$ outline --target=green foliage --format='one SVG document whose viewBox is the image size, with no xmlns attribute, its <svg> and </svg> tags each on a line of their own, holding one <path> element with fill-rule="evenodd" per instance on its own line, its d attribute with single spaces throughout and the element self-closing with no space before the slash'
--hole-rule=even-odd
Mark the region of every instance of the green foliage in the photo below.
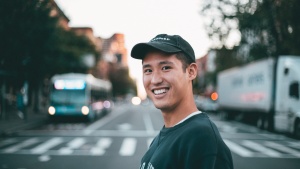
<svg viewBox="0 0 300 169">
<path fill-rule="evenodd" d="M 16 70 L 23 71 L 25 67 L 35 62 L 42 60 L 40 56 L 42 55 L 45 48 L 45 41 L 50 38 L 54 31 L 56 26 L 57 18 L 50 18 L 49 16 L 50 10 L 48 2 L 44 1 L 34 0 L 30 1 L 16 0 L 11 0 L 7 1 L 1 0 L 0 5 L 0 31 L 1 43 L 0 45 L 2 49 L 1 52 L 1 67 L 7 70 Z"/>
<path fill-rule="evenodd" d="M 129 93 L 132 93 L 133 95 L 137 95 L 136 86 L 135 82 L 130 78 L 128 68 L 117 68 L 114 64 L 110 75 L 110 81 L 112 82 L 113 90 L 113 96 L 117 97 L 118 96 L 124 96 Z"/>
<path fill-rule="evenodd" d="M 213 47 L 217 54 L 215 62 L 216 66 L 216 71 L 205 74 L 205 80 L 216 82 L 216 75 L 221 71 L 232 67 L 241 65 L 252 61 L 269 57 L 277 57 L 280 55 L 300 55 L 300 23 L 298 17 L 300 14 L 300 0 L 203 0 L 202 3 L 201 15 L 204 16 L 204 21 L 208 34 L 214 45 Z M 232 48 L 232 44 L 228 44 L 231 34 L 235 31 L 240 31 L 240 43 Z"/>
<path fill-rule="evenodd" d="M 300 55 L 300 50 L 298 46 L 300 45 L 300 23 L 297 18 L 300 14 L 300 0 L 205 0 L 202 7 L 201 13 L 207 20 L 206 27 L 212 40 L 216 40 L 220 43 L 214 46 L 218 47 L 226 45 L 231 32 L 238 29 L 241 34 L 241 40 L 238 49 L 238 53 L 246 62 L 267 57 L 275 57 L 279 55 Z"/>
<path fill-rule="evenodd" d="M 205 78 L 211 83 L 215 85 L 217 80 L 217 74 L 222 71 L 233 67 L 241 65 L 244 63 L 243 58 L 239 57 L 239 56 L 237 53 L 238 48 L 236 47 L 235 47 L 232 49 L 227 49 L 227 48 L 223 46 L 221 49 L 216 49 L 216 57 L 215 61 L 216 69 L 215 71 L 206 73 Z"/>
<path fill-rule="evenodd" d="M 54 34 L 47 43 L 48 47 L 46 51 L 44 56 L 45 60 L 44 64 L 47 65 L 44 71 L 50 75 L 58 74 L 62 73 L 71 72 L 79 72 L 84 73 L 87 69 L 82 63 L 82 55 L 89 53 L 96 55 L 95 47 L 91 43 L 85 36 L 79 36 L 75 34 L 75 33 L 71 31 L 67 31 L 61 28 L 57 28 Z"/>
<path fill-rule="evenodd" d="M 216 72 L 219 72 L 232 67 L 237 66 L 242 64 L 242 59 L 238 57 L 237 56 L 237 48 L 230 49 L 230 50 L 225 47 L 221 47 L 223 48 L 216 50 L 216 57 L 215 61 L 216 67 Z"/>
<path fill-rule="evenodd" d="M 59 17 L 58 15 L 52 15 L 51 13 L 55 7 L 52 0 L 32 0 L 28 1 L 20 0 L 0 0 L 0 46 L 1 50 L 0 59 L 1 70 L 10 71 L 16 71 L 19 76 L 17 78 L 26 78 L 35 83 L 47 76 L 52 76 L 53 74 L 73 71 L 74 72 L 85 72 L 86 68 L 81 63 L 81 57 L 87 53 L 95 54 L 95 48 L 87 38 L 82 36 L 78 36 L 73 32 L 62 29 L 58 23 Z"/>
</svg>

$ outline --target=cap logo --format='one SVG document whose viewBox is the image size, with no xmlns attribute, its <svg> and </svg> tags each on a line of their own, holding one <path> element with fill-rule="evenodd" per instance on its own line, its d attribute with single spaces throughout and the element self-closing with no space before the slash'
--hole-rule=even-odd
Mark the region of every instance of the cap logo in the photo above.
<svg viewBox="0 0 300 169">
<path fill-rule="evenodd" d="M 169 38 L 159 37 L 155 37 L 157 38 L 153 38 L 151 41 L 151 42 L 154 41 L 159 41 L 160 40 L 167 41 L 171 40 Z"/>
</svg>

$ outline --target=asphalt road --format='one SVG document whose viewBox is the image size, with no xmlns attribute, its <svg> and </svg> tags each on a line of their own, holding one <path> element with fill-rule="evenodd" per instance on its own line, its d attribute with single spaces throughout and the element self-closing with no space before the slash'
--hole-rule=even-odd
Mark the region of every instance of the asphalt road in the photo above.
<svg viewBox="0 0 300 169">
<path fill-rule="evenodd" d="M 112 112 L 106 116 L 92 123 L 78 122 L 69 122 L 65 121 L 48 123 L 30 130 L 25 130 L 9 137 L 4 138 L 0 138 L 0 168 L 11 169 L 61 169 L 65 168 L 80 169 L 84 168 L 89 169 L 130 169 L 139 168 L 139 162 L 154 137 L 159 131 L 163 124 L 160 112 L 150 104 L 144 104 L 137 106 L 129 104 L 117 104 Z M 213 114 L 208 114 L 218 127 L 224 140 L 231 150 L 233 157 L 235 169 L 296 169 L 300 168 L 300 141 L 285 136 L 281 134 L 270 133 L 242 123 L 223 121 Z"/>
</svg>

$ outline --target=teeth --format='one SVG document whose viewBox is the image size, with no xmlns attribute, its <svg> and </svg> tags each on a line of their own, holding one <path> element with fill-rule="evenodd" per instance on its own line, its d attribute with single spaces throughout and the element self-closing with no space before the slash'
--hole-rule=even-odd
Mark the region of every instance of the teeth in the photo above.
<svg viewBox="0 0 300 169">
<path fill-rule="evenodd" d="M 161 89 L 159 90 L 154 90 L 154 94 L 158 95 L 159 94 L 166 93 L 166 89 Z"/>
</svg>

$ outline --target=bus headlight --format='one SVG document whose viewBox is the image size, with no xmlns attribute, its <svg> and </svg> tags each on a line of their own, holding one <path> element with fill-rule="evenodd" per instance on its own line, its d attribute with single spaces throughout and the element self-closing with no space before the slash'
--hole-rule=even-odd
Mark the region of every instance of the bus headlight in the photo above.
<svg viewBox="0 0 300 169">
<path fill-rule="evenodd" d="M 89 108 L 87 106 L 83 106 L 81 109 L 82 114 L 84 115 L 88 115 L 89 113 Z"/>
<path fill-rule="evenodd" d="M 55 113 L 55 108 L 52 106 L 51 105 L 48 109 L 48 112 L 50 115 L 54 115 Z"/>
<path fill-rule="evenodd" d="M 106 108 L 110 108 L 111 107 L 111 103 L 110 102 L 106 100 L 106 101 L 103 102 L 103 106 Z"/>
</svg>

